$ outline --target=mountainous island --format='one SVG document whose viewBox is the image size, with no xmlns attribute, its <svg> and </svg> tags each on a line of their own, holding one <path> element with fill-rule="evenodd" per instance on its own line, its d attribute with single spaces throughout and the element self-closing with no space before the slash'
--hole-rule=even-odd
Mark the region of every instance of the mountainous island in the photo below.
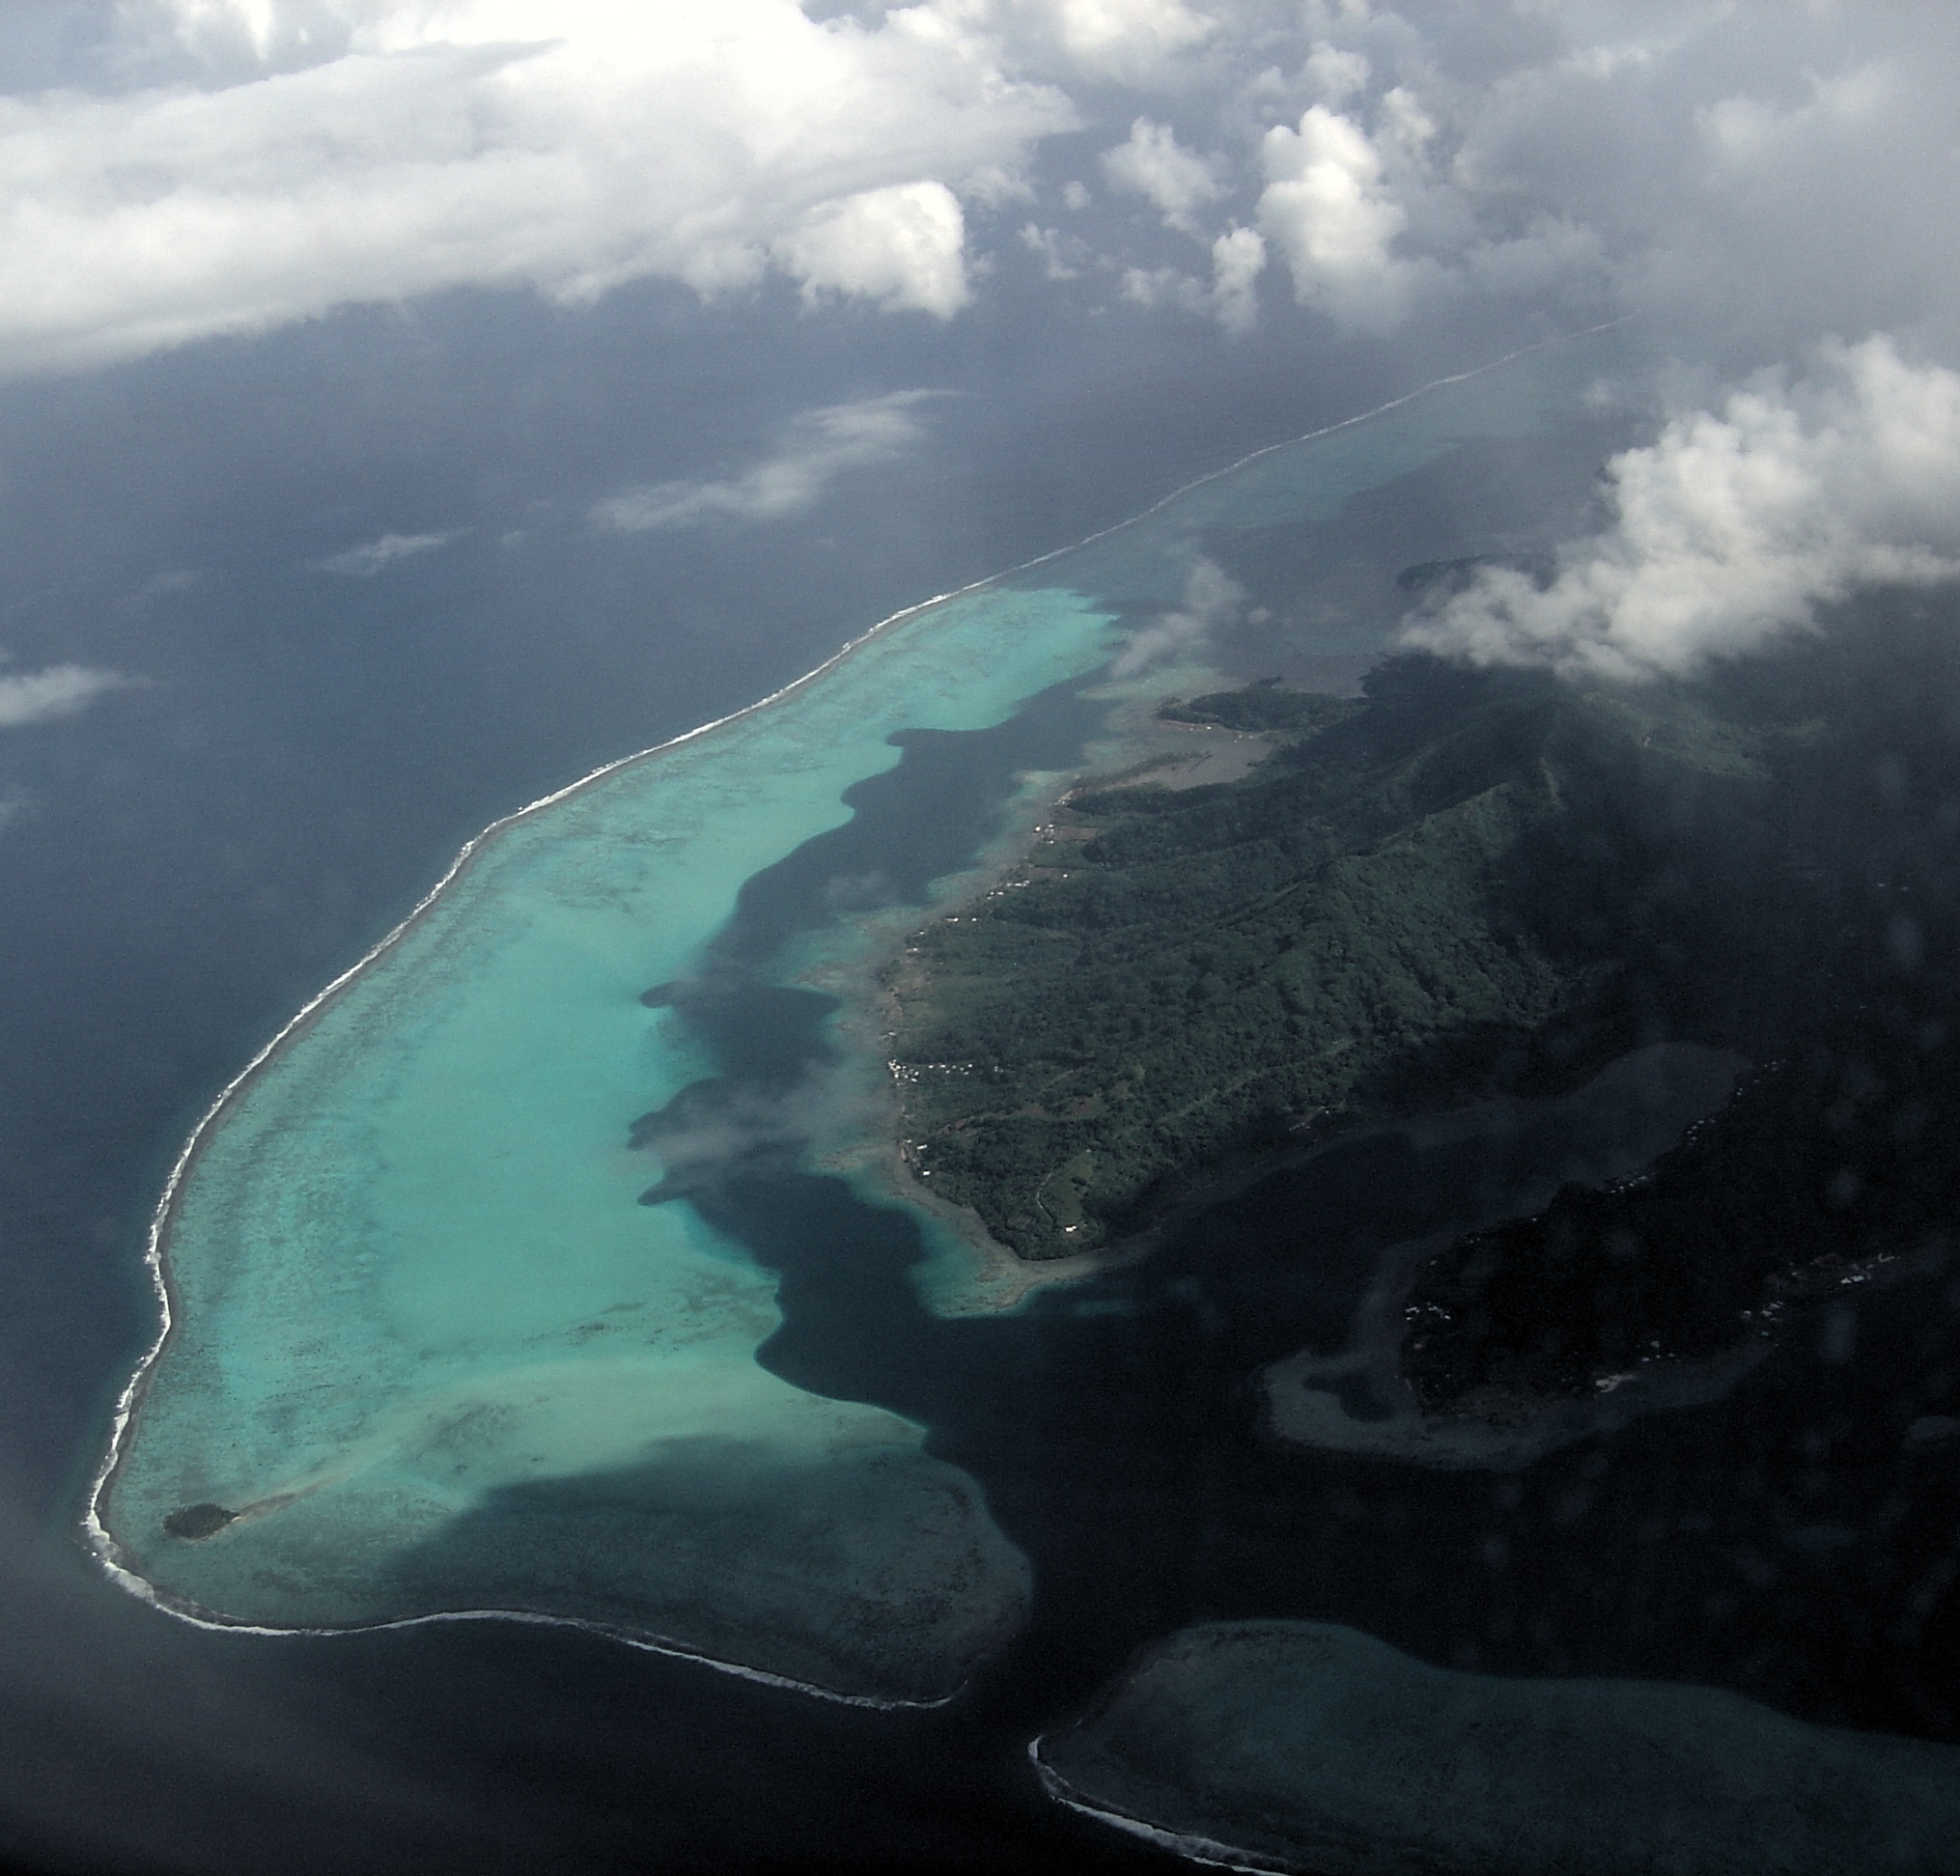
<svg viewBox="0 0 1960 1876">
<path fill-rule="evenodd" d="M 1720 662 L 1694 678 L 1615 685 L 1399 655 L 1377 665 L 1354 699 L 1260 685 L 1164 706 L 1163 718 L 1259 738 L 1263 757 L 1243 778 L 1178 788 L 1160 770 L 1083 785 L 1065 798 L 1016 872 L 914 936 L 886 974 L 902 1139 L 911 1168 L 1024 1260 L 1048 1260 L 1129 1242 L 1225 1177 L 1284 1159 L 1362 1124 L 1571 1089 L 1638 1047 L 1679 1040 L 1729 1050 L 1749 1063 L 1732 1101 L 1639 1175 L 1609 1187 L 1566 1186 L 1542 1212 L 1461 1237 L 1421 1260 L 1406 1301 L 1401 1370 L 1426 1413 L 1503 1416 L 1551 1396 L 1593 1396 L 1643 1367 L 1732 1352 L 1802 1305 L 1944 1254 L 1960 1191 L 1960 990 L 1952 968 L 1960 922 L 1960 599 L 1879 593 L 1770 652 Z M 1419 568 L 1404 584 L 1458 577 L 1457 568 Z"/>
</svg>

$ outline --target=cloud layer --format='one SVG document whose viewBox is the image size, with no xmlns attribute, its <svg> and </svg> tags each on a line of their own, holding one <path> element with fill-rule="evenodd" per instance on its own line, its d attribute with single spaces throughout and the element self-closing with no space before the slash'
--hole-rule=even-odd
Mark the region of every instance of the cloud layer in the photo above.
<svg viewBox="0 0 1960 1876">
<path fill-rule="evenodd" d="M 1348 334 L 1385 334 L 1469 298 L 1509 298 L 1574 320 L 1633 310 L 1757 363 L 1830 332 L 1927 331 L 1960 354 L 1960 251 L 1931 233 L 1960 215 L 1960 49 L 1946 7 L 1595 0 L 1584 6 L 1370 6 L 1359 0 L 926 0 L 805 11 L 788 0 L 122 0 L 69 88 L 0 96 L 0 372 L 90 366 L 214 334 L 259 331 L 352 302 L 392 302 L 457 286 L 526 287 L 574 304 L 652 275 L 722 296 L 784 275 L 814 308 L 835 299 L 947 319 L 968 306 L 991 266 L 1038 268 L 1055 287 L 1247 329 L 1290 300 Z"/>
<path fill-rule="evenodd" d="M 1811 358 L 1808 375 L 1756 381 L 1610 465 L 1615 528 L 1568 551 L 1549 588 L 1496 572 L 1415 630 L 1461 654 L 1620 673 L 1675 669 L 1791 628 L 1861 580 L 1932 577 L 1951 557 L 1951 378 L 1960 361 L 1960 46 L 1946 7 L 1595 0 L 1584 6 L 1372 6 L 1361 0 L 931 0 L 806 11 L 789 0 L 121 0 L 83 87 L 0 95 L 0 372 L 87 367 L 179 344 L 465 285 L 520 286 L 574 304 L 653 275 L 717 298 L 786 278 L 815 317 L 838 303 L 949 321 L 1006 269 L 1093 311 L 1206 322 L 1241 336 L 1276 318 L 1350 338 L 1387 338 L 1475 300 L 1507 303 L 1536 330 L 1634 313 L 1710 381 L 1740 381 L 1777 359 Z M 776 518 L 809 508 L 839 474 L 897 456 L 919 439 L 915 393 L 805 413 L 767 460 L 726 478 L 625 489 L 593 510 L 595 524 L 628 532 Z M 0 681 L 6 722 L 77 709 L 112 680 L 79 665 Z M 437 536 L 386 536 L 316 564 L 362 577 L 444 544 Z M 1829 334 L 1892 334 L 1832 350 Z"/>
<path fill-rule="evenodd" d="M 0 368 L 92 365 L 213 333 L 259 330 L 351 301 L 389 301 L 462 284 L 527 285 L 574 302 L 638 276 L 663 275 L 709 294 L 751 288 L 773 266 L 805 286 L 946 317 L 966 299 L 962 208 L 949 183 L 1020 167 L 1032 141 L 1075 124 L 1073 107 L 1052 88 L 1007 78 L 957 20 L 898 11 L 877 25 L 812 20 L 788 0 L 444 0 L 289 4 L 289 0 L 180 0 L 149 11 L 151 56 L 190 65 L 180 80 L 99 97 L 62 92 L 0 99 Z"/>
<path fill-rule="evenodd" d="M 1615 522 L 1610 531 L 1565 548 L 1548 584 L 1510 569 L 1491 568 L 1407 631 L 1408 642 L 1479 662 L 1542 662 L 1571 674 L 1629 678 L 1688 672 L 1711 657 L 1749 650 L 1810 621 L 1815 607 L 1875 581 L 1926 583 L 1960 575 L 1960 374 L 1903 362 L 1890 341 L 1875 337 L 1856 347 L 1827 346 L 1812 376 L 1791 384 L 1773 375 L 1729 397 L 1720 413 L 1701 411 L 1669 421 L 1654 444 L 1615 456 L 1607 471 Z"/>
</svg>

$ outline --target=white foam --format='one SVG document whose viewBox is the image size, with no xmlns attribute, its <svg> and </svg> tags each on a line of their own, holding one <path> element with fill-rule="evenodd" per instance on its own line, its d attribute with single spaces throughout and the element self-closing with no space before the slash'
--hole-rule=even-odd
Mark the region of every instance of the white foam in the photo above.
<svg viewBox="0 0 1960 1876">
<path fill-rule="evenodd" d="M 1026 1749 L 1046 1795 L 1066 1807 L 1169 1851 L 1194 1863 L 1241 1872 L 1247 1876 L 1292 1876 L 1302 1866 L 1278 1861 L 1246 1861 L 1248 1852 L 1208 1837 L 1172 1832 L 1119 1809 L 1092 1803 L 1077 1791 L 1041 1757 L 1042 1736 L 1036 1737 Z"/>
</svg>

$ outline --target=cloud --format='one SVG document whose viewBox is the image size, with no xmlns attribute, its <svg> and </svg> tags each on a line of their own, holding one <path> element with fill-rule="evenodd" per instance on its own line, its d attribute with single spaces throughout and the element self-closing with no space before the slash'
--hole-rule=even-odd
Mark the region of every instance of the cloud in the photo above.
<svg viewBox="0 0 1960 1876">
<path fill-rule="evenodd" d="M 70 65 L 91 85 L 0 97 L 0 372 L 88 366 L 214 334 L 256 332 L 352 302 L 389 303 L 458 286 L 522 287 L 575 304 L 651 275 L 716 297 L 787 277 L 812 307 L 842 299 L 901 315 L 952 318 L 972 301 L 999 246 L 1064 178 L 1043 172 L 1043 142 L 1095 120 L 1131 126 L 1100 173 L 1200 244 L 1251 228 L 1305 309 L 1349 334 L 1379 335 L 1476 299 L 1579 323 L 1628 310 L 1734 377 L 1834 332 L 1897 331 L 1929 354 L 1960 358 L 1960 247 L 1932 234 L 1960 215 L 1960 50 L 1944 5 L 1634 4 L 1450 8 L 1253 0 L 1216 9 L 1186 0 L 862 0 L 805 10 L 778 0 L 125 0 L 82 14 L 111 23 Z M 1251 317 L 1249 239 L 1183 273 L 1076 183 L 1063 195 L 1119 292 L 1244 328 Z M 1043 252 L 1057 281 L 1081 263 L 1053 246 Z"/>
<path fill-rule="evenodd" d="M 964 217 L 958 199 L 941 183 L 930 181 L 865 192 L 814 209 L 796 230 L 772 243 L 772 251 L 801 280 L 804 302 L 814 304 L 826 294 L 863 296 L 889 310 L 912 309 L 948 319 L 969 299 L 964 263 Z"/>
<path fill-rule="evenodd" d="M 1182 147 L 1171 129 L 1139 116 L 1133 124 L 1128 141 L 1103 154 L 1102 170 L 1113 187 L 1143 195 L 1159 210 L 1166 226 L 1184 233 L 1197 234 L 1193 210 L 1218 200 L 1223 191 L 1206 160 Z"/>
<path fill-rule="evenodd" d="M 1259 319 L 1255 285 L 1267 263 L 1266 245 L 1256 229 L 1235 228 L 1213 242 L 1214 281 L 1211 297 L 1214 312 L 1228 332 L 1238 335 L 1250 330 Z"/>
<path fill-rule="evenodd" d="M 1077 113 L 1058 90 L 1003 74 L 992 43 L 943 9 L 896 9 L 877 22 L 810 18 L 790 0 L 182 0 L 147 12 L 151 59 L 203 59 L 174 80 L 107 95 L 60 90 L 0 100 L 0 371 L 92 365 L 218 333 L 257 331 L 353 301 L 392 301 L 456 285 L 525 285 L 573 303 L 653 274 L 712 294 L 749 290 L 777 267 L 811 292 L 861 295 L 883 307 L 948 315 L 966 300 L 959 187 L 1017 173 L 1039 139 L 1075 126 Z"/>
<path fill-rule="evenodd" d="M 306 563 L 311 569 L 346 577 L 370 578 L 402 562 L 440 549 L 460 537 L 460 531 L 451 531 L 411 535 L 386 533 L 377 539 Z"/>
<path fill-rule="evenodd" d="M 1215 318 L 1232 336 L 1240 336 L 1255 327 L 1259 316 L 1256 284 L 1267 264 L 1266 243 L 1255 229 L 1233 228 L 1211 244 L 1214 268 L 1212 284 L 1176 268 L 1129 268 L 1122 277 L 1121 291 L 1125 298 L 1144 308 L 1172 307 Z"/>
<path fill-rule="evenodd" d="M 75 714 L 107 691 L 130 686 L 135 681 L 113 671 L 65 662 L 36 672 L 14 675 L 0 673 L 0 728 L 18 728 Z"/>
<path fill-rule="evenodd" d="M 1643 312 L 1676 343 L 1758 363 L 1794 352 L 1834 331 L 1938 332 L 1950 353 L 1960 325 L 1960 252 L 1927 234 L 1960 215 L 1960 52 L 1948 8 L 1908 4 L 1879 8 L 1742 4 L 1717 9 L 1611 5 L 1539 15 L 1542 43 L 1474 87 L 1440 76 L 1412 81 L 1442 126 L 1428 184 L 1403 188 L 1414 223 L 1434 210 L 1437 256 L 1519 238 L 1527 222 L 1580 232 L 1593 259 L 1569 248 L 1556 271 L 1579 288 L 1595 282 L 1620 309 Z"/>
<path fill-rule="evenodd" d="M 870 400 L 810 410 L 794 419 L 775 453 L 731 480 L 676 481 L 629 489 L 596 505 L 591 518 L 601 527 L 629 532 L 680 528 L 717 518 L 763 522 L 786 518 L 813 507 L 839 474 L 887 462 L 910 451 L 925 437 L 925 428 L 913 411 L 933 392 L 907 389 Z"/>
<path fill-rule="evenodd" d="M 1319 97 L 1320 101 L 1336 109 L 1366 89 L 1372 70 L 1370 62 L 1364 54 L 1353 48 L 1339 48 L 1325 40 L 1314 45 L 1302 68 L 1302 76 Z"/>
<path fill-rule="evenodd" d="M 1031 221 L 1022 227 L 1018 238 L 1022 244 L 1042 260 L 1045 275 L 1050 282 L 1077 278 L 1094 258 L 1092 252 L 1082 241 L 1056 229 L 1042 227 Z"/>
<path fill-rule="evenodd" d="M 161 571 L 147 580 L 136 596 L 138 602 L 158 599 L 177 597 L 195 590 L 204 584 L 208 576 L 202 570 L 179 568 Z"/>
<path fill-rule="evenodd" d="M 1342 327 L 1394 325 L 1406 313 L 1416 268 L 1391 251 L 1393 242 L 1409 224 L 1409 213 L 1386 184 L 1382 152 L 1354 120 L 1315 103 L 1302 114 L 1297 130 L 1274 126 L 1262 142 L 1261 157 L 1268 183 L 1257 205 L 1260 225 L 1285 257 L 1300 302 L 1325 311 Z"/>
<path fill-rule="evenodd" d="M 1890 338 L 1875 336 L 1855 347 L 1825 347 L 1814 374 L 1794 385 L 1769 374 L 1729 397 L 1721 410 L 1677 416 L 1653 444 L 1615 456 L 1606 472 L 1616 521 L 1610 530 L 1565 548 L 1548 584 L 1512 570 L 1491 569 L 1405 631 L 1406 642 L 1482 663 L 1543 663 L 1568 673 L 1628 679 L 1689 671 L 1710 657 L 1746 651 L 1810 622 L 1815 608 L 1870 582 L 1928 583 L 1960 575 L 1960 373 L 1904 362 Z"/>
<path fill-rule="evenodd" d="M 1298 301 L 1349 333 L 1381 334 L 1471 297 L 1537 305 L 1573 323 L 1636 310 L 1675 344 L 1715 358 L 1735 375 L 1835 333 L 1893 330 L 1943 355 L 1960 358 L 1960 248 L 1928 236 L 1960 215 L 1960 50 L 1944 7 L 1793 7 L 1745 0 L 1718 8 L 1590 0 L 1585 7 L 1450 8 L 1303 6 L 1289 24 L 1258 6 L 1218 11 L 1214 33 L 1184 61 L 1212 90 L 1164 84 L 1143 119 L 1190 148 L 1222 150 L 1259 176 L 1250 194 L 1218 163 L 1219 218 L 1256 226 L 1292 278 Z"/>
<path fill-rule="evenodd" d="M 1136 82 L 1158 74 L 1166 63 L 1202 46 L 1219 28 L 1218 20 L 1177 0 L 981 0 L 965 6 L 954 0 L 954 7 L 966 15 L 982 18 L 1003 32 L 1038 35 L 1050 40 L 1075 69 L 1099 79 Z"/>
<path fill-rule="evenodd" d="M 1209 558 L 1198 557 L 1190 569 L 1182 609 L 1168 613 L 1133 633 L 1111 666 L 1111 676 L 1121 681 L 1172 658 L 1198 651 L 1218 629 L 1237 620 L 1246 598 L 1245 591 Z"/>
</svg>

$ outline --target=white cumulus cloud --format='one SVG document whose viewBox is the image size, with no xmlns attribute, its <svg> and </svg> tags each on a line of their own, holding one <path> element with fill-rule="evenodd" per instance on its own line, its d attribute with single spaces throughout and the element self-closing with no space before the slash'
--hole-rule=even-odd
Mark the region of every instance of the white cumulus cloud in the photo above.
<svg viewBox="0 0 1960 1876">
<path fill-rule="evenodd" d="M 1220 22 L 1178 0 L 980 0 L 966 9 L 1012 31 L 1032 29 L 1051 36 L 1074 64 L 1099 78 L 1134 81 L 1147 76 L 1171 59 L 1199 47 L 1213 35 Z"/>
<path fill-rule="evenodd" d="M 1257 207 L 1261 227 L 1285 257 L 1301 303 L 1318 307 L 1345 327 L 1393 325 L 1405 313 L 1414 274 L 1414 264 L 1393 254 L 1392 245 L 1409 222 L 1409 214 L 1386 182 L 1382 154 L 1358 123 L 1317 103 L 1303 112 L 1297 130 L 1278 125 L 1267 132 L 1260 152 L 1268 182 Z"/>
<path fill-rule="evenodd" d="M 1616 519 L 1610 531 L 1565 548 L 1548 584 L 1508 569 L 1490 569 L 1404 633 L 1410 643 L 1481 662 L 1541 662 L 1570 673 L 1628 678 L 1685 672 L 1710 657 L 1748 650 L 1810 621 L 1815 607 L 1875 581 L 1924 583 L 1960 575 L 1960 375 L 1937 365 L 1911 365 L 1882 334 L 1854 347 L 1827 346 L 1815 373 L 1795 384 L 1768 376 L 1728 397 L 1720 413 L 1704 410 L 1671 420 L 1654 443 L 1614 457 L 1607 471 Z"/>
<path fill-rule="evenodd" d="M 811 18 L 788 0 L 180 0 L 153 18 L 153 36 L 208 60 L 179 81 L 99 96 L 66 90 L 0 98 L 0 370 L 90 365 L 216 333 L 259 330 L 352 301 L 388 301 L 461 284 L 528 285 L 564 300 L 587 299 L 637 276 L 663 275 L 709 294 L 751 287 L 775 266 L 815 293 L 859 294 L 885 307 L 949 314 L 966 298 L 960 187 L 1015 173 L 1041 137 L 1075 126 L 1075 109 L 1056 89 L 1004 75 L 991 42 L 931 7 L 895 10 L 876 22 Z"/>
<path fill-rule="evenodd" d="M 1213 311 L 1228 332 L 1239 335 L 1250 330 L 1259 318 L 1255 285 L 1267 263 L 1266 244 L 1256 229 L 1237 228 L 1218 238 L 1213 244 L 1214 279 L 1211 297 Z"/>
<path fill-rule="evenodd" d="M 701 481 L 674 481 L 628 489 L 597 504 L 591 517 L 598 526 L 629 532 L 680 528 L 717 518 L 751 522 L 780 519 L 813 507 L 839 474 L 896 459 L 915 447 L 926 433 L 914 410 L 932 392 L 907 390 L 869 400 L 806 411 L 793 421 L 775 453 L 732 479 Z"/>
<path fill-rule="evenodd" d="M 1218 200 L 1223 192 L 1207 160 L 1181 146 L 1170 128 L 1140 116 L 1132 124 L 1129 140 L 1105 154 L 1101 161 L 1106 176 L 1114 187 L 1145 196 L 1158 209 L 1167 226 L 1185 233 L 1196 234 L 1195 210 Z"/>
<path fill-rule="evenodd" d="M 1144 308 L 1171 307 L 1216 319 L 1227 332 L 1237 337 L 1250 331 L 1258 322 L 1257 281 L 1266 266 L 1266 242 L 1255 229 L 1234 228 L 1212 243 L 1213 278 L 1209 285 L 1195 275 L 1171 267 L 1126 269 L 1119 288 L 1124 297 Z"/>
<path fill-rule="evenodd" d="M 1093 258 L 1091 251 L 1078 239 L 1051 227 L 1043 227 L 1029 221 L 1020 231 L 1019 241 L 1042 261 L 1046 277 L 1051 281 L 1071 280 L 1079 276 L 1083 268 Z"/>
<path fill-rule="evenodd" d="M 805 302 L 814 303 L 827 293 L 863 296 L 890 309 L 915 309 L 949 319 L 969 297 L 964 263 L 964 216 L 958 200 L 941 182 L 926 182 L 869 191 L 818 207 L 796 230 L 772 243 L 772 250 L 801 280 Z"/>
<path fill-rule="evenodd" d="M 1302 76 L 1319 96 L 1321 102 L 1338 108 L 1365 90 L 1372 72 L 1370 61 L 1358 49 L 1337 47 L 1325 40 L 1315 43 L 1302 70 Z"/>
</svg>

